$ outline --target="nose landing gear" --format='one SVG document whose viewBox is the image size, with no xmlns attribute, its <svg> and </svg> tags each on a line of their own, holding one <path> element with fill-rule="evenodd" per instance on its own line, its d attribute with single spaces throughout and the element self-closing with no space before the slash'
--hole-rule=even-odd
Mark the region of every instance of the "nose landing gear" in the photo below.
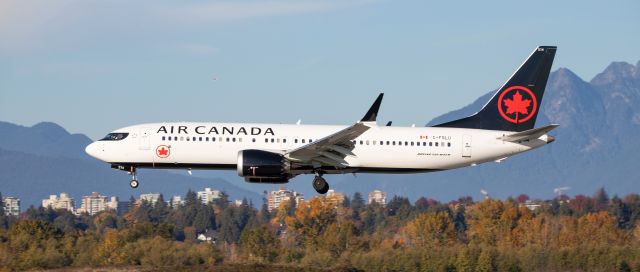
<svg viewBox="0 0 640 272">
<path fill-rule="evenodd" d="M 130 187 L 134 189 L 138 187 L 139 185 L 139 181 L 138 183 L 136 172 L 136 168 L 132 166 L 128 174 L 132 176 L 132 180 L 130 182 Z"/>
<path fill-rule="evenodd" d="M 317 172 L 312 183 L 313 186 L 316 191 L 320 194 L 326 194 L 329 189 L 329 185 L 324 178 L 323 178 L 321 173 Z"/>
</svg>

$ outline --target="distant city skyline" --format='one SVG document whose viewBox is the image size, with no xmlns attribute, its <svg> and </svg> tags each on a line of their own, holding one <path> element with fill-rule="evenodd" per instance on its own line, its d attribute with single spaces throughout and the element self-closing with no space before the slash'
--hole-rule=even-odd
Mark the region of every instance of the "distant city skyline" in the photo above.
<svg viewBox="0 0 640 272">
<path fill-rule="evenodd" d="M 502 84 L 537 45 L 557 45 L 559 49 L 554 68 L 567 67 L 587 81 L 601 71 L 613 60 L 636 64 L 640 58 L 639 15 L 640 1 L 603 2 L 571 2 L 541 1 L 526 5 L 511 1 L 461 3 L 416 1 L 399 2 L 358 0 L 340 1 L 285 1 L 144 2 L 132 3 L 121 1 L 95 2 L 65 1 L 0 1 L 0 120 L 29 126 L 42 121 L 53 121 L 75 133 L 83 133 L 95 139 L 117 128 L 137 123 L 165 121 L 206 121 L 296 123 L 349 124 L 358 118 L 379 92 L 386 92 L 379 122 L 393 121 L 394 125 L 423 125 L 434 117 L 470 103 L 477 97 Z"/>
</svg>

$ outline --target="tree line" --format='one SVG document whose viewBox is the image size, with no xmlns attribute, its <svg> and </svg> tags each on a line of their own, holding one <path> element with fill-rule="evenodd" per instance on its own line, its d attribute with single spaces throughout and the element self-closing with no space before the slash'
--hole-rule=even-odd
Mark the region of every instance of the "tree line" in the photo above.
<svg viewBox="0 0 640 272">
<path fill-rule="evenodd" d="M 359 192 L 341 202 L 329 197 L 315 197 L 298 205 L 293 200 L 284 202 L 278 209 L 270 213 L 265 202 L 259 208 L 246 200 L 240 205 L 231 205 L 226 196 L 204 205 L 193 191 L 187 192 L 184 205 L 172 207 L 161 198 L 154 204 L 144 201 L 131 205 L 130 210 L 121 216 L 109 210 L 95 215 L 75 215 L 67 211 L 31 207 L 17 217 L 6 217 L 0 207 L 0 270 L 18 270 L 75 267 L 104 267 L 108 266 L 166 268 L 191 266 L 195 268 L 236 267 L 268 271 L 276 267 L 280 270 L 415 271 L 640 271 L 640 195 L 632 194 L 622 197 L 609 197 L 603 188 L 591 196 L 579 195 L 572 198 L 564 196 L 542 202 L 534 211 L 525 206 L 528 197 L 524 195 L 504 200 L 488 199 L 478 201 L 465 197 L 446 203 L 423 197 L 412 203 L 406 197 L 394 196 L 387 205 L 367 204 Z M 208 239 L 198 240 L 199 234 Z"/>
</svg>

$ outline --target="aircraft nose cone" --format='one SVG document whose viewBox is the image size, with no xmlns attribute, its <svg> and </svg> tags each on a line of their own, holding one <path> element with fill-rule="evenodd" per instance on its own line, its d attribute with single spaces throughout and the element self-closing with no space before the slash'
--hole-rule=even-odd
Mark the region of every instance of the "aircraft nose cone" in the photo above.
<svg viewBox="0 0 640 272">
<path fill-rule="evenodd" d="M 97 143 L 96 144 L 95 142 L 90 144 L 85 148 L 85 152 L 92 157 L 97 158 L 95 159 L 100 159 L 99 157 L 100 149 Z"/>
</svg>

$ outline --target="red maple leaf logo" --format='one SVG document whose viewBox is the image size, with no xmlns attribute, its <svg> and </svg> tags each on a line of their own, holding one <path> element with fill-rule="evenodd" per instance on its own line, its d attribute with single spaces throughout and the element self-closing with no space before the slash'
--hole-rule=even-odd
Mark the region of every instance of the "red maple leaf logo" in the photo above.
<svg viewBox="0 0 640 272">
<path fill-rule="evenodd" d="M 523 86 L 511 86 L 501 93 L 498 99 L 498 111 L 503 118 L 509 122 L 517 124 L 527 121 L 534 117 L 537 107 L 537 100 L 534 93 L 529 89 Z M 511 95 L 511 98 L 506 98 L 506 95 Z M 523 93 L 526 94 L 523 99 Z M 511 117 L 515 114 L 515 118 Z"/>
<path fill-rule="evenodd" d="M 164 145 L 159 145 L 156 150 L 157 156 L 161 158 L 165 158 L 169 156 L 170 152 L 170 151 L 169 147 Z"/>
<path fill-rule="evenodd" d="M 516 120 L 519 120 L 518 115 L 521 114 L 525 114 L 525 115 L 529 113 L 527 108 L 530 106 L 532 101 L 529 99 L 522 99 L 522 96 L 519 91 L 515 91 L 517 92 L 513 95 L 512 99 L 504 99 L 504 103 L 507 108 L 507 114 L 511 114 L 516 113 Z"/>
</svg>

